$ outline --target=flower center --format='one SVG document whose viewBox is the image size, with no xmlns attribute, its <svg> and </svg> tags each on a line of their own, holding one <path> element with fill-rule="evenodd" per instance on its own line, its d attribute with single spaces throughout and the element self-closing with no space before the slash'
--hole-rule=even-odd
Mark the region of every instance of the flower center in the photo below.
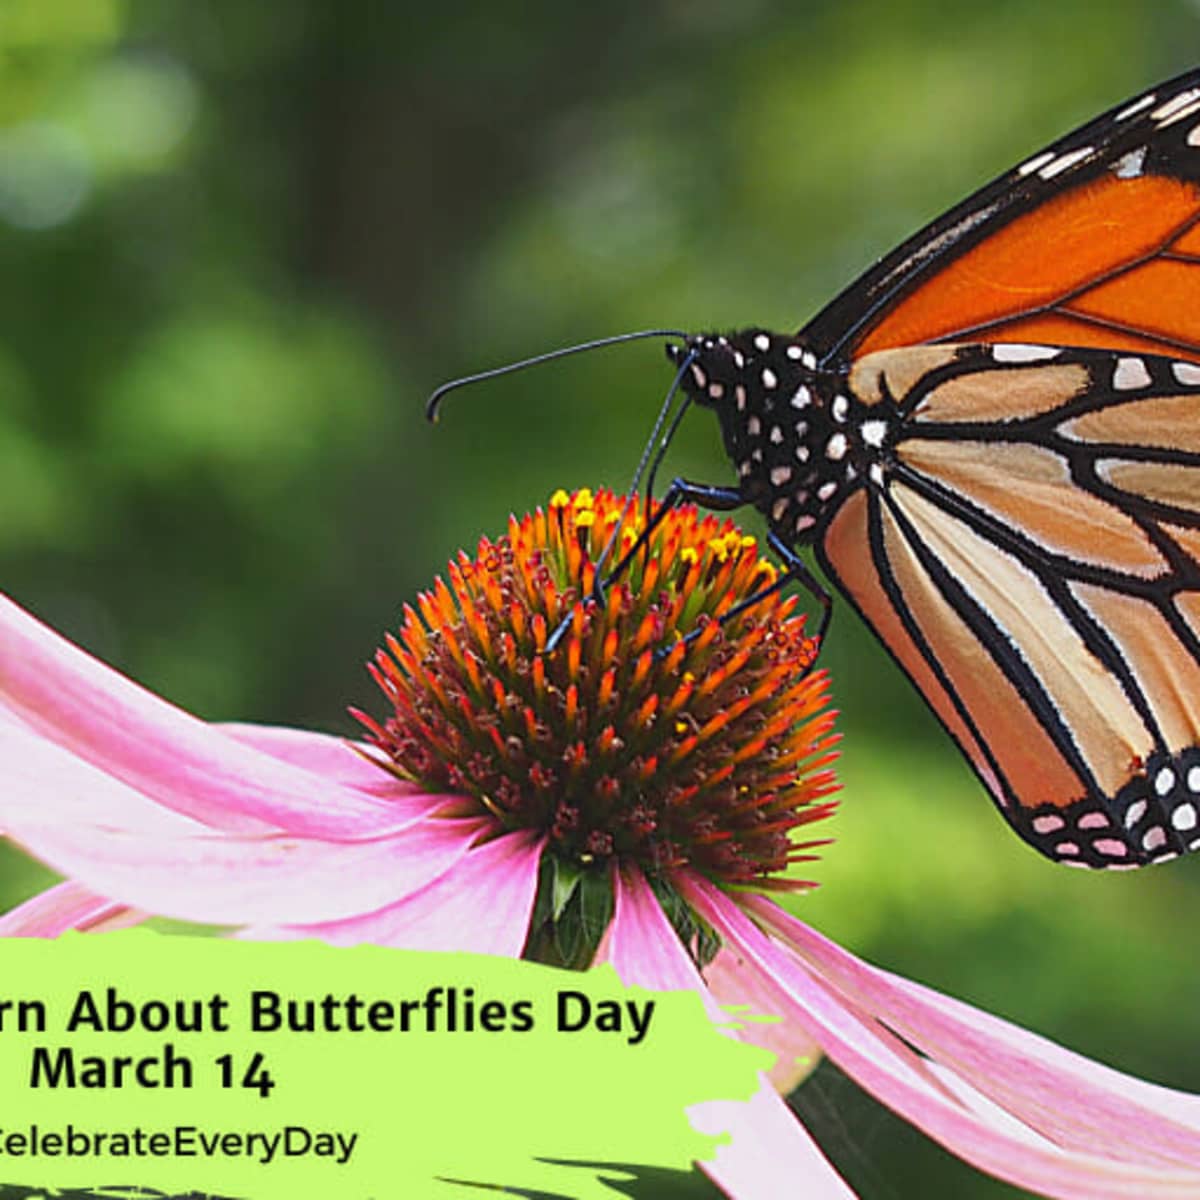
<svg viewBox="0 0 1200 1200">
<path fill-rule="evenodd" d="M 556 493 L 545 510 L 511 521 L 503 538 L 481 540 L 474 558 L 463 553 L 405 615 L 398 637 L 389 636 L 370 667 L 393 710 L 382 723 L 356 712 L 391 769 L 425 788 L 471 796 L 507 829 L 532 828 L 544 833 L 557 859 L 575 869 L 632 861 L 656 879 L 678 868 L 692 868 L 719 882 L 777 888 L 808 886 L 777 875 L 825 842 L 797 840 L 795 831 L 832 813 L 834 743 L 825 672 L 809 670 L 818 651 L 792 598 L 774 592 L 723 623 L 720 617 L 776 580 L 776 569 L 730 521 L 686 507 L 668 511 L 601 602 L 592 598 L 598 560 L 612 538 L 611 565 L 634 545 L 645 524 L 636 500 L 584 490 Z M 569 626 L 552 652 L 544 649 L 553 631 L 568 617 Z"/>
</svg>

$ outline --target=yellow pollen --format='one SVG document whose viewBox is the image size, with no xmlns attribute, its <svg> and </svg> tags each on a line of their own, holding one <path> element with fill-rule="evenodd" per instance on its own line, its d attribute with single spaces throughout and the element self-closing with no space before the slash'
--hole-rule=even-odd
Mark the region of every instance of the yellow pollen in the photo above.
<svg viewBox="0 0 1200 1200">
<path fill-rule="evenodd" d="M 687 723 L 681 720 L 675 722 L 674 729 L 677 734 L 682 734 L 688 731 L 689 727 Z"/>
<path fill-rule="evenodd" d="M 570 497 L 566 491 L 560 488 L 555 491 L 550 498 L 549 504 L 552 509 L 560 509 L 566 507 L 570 502 Z"/>
<path fill-rule="evenodd" d="M 689 546 L 681 549 L 678 556 L 680 561 L 690 566 L 696 563 L 699 559 L 699 555 L 695 548 Z"/>
<path fill-rule="evenodd" d="M 721 538 L 715 538 L 708 541 L 709 548 L 720 563 L 724 563 L 729 555 L 725 538 Z"/>
<path fill-rule="evenodd" d="M 575 527 L 590 527 L 595 523 L 596 517 L 595 511 L 591 509 L 584 509 L 586 510 L 576 512 L 574 519 Z"/>
<path fill-rule="evenodd" d="M 774 583 L 778 577 L 778 572 L 774 564 L 764 559 L 758 562 L 755 569 L 755 573 L 765 575 L 770 583 Z"/>
<path fill-rule="evenodd" d="M 591 508 L 594 504 L 594 497 L 592 491 L 587 488 L 580 488 L 574 494 L 573 499 L 576 506 L 582 508 Z"/>
<path fill-rule="evenodd" d="M 743 535 L 740 539 L 740 545 L 743 550 L 751 548 L 756 545 L 756 538 L 752 535 Z"/>
</svg>

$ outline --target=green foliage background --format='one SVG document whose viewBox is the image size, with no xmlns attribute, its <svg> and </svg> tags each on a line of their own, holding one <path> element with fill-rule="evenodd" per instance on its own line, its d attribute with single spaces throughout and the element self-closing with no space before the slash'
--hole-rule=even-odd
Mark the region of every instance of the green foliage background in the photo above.
<svg viewBox="0 0 1200 1200">
<path fill-rule="evenodd" d="M 350 732 L 346 705 L 375 703 L 362 665 L 400 608 L 457 550 L 563 486 L 624 485 L 670 374 L 656 344 L 606 351 L 455 396 L 437 430 L 422 422 L 423 397 L 436 381 L 584 338 L 646 326 L 794 328 L 877 255 L 966 192 L 1093 113 L 1193 64 L 1200 18 L 1196 4 L 1010 0 L 979 6 L 920 0 L 689 2 L 376 4 L 5 0 L 0 15 L 0 574 L 3 589 L 72 638 L 165 696 L 208 718 L 259 720 Z M 845 609 L 836 616 L 828 652 L 845 734 L 839 842 L 813 871 L 826 885 L 799 905 L 802 915 L 872 960 L 971 1000 L 1118 1066 L 1172 1085 L 1200 1089 L 1200 978 L 1191 916 L 1200 904 L 1197 863 L 1103 877 L 1051 868 L 1012 838 L 910 688 Z M 823 1068 L 795 1099 L 832 1156 L 867 1197 L 1017 1195 L 951 1160 Z M 714 425 L 698 416 L 680 438 L 671 466 L 696 478 L 727 479 Z M 40 887 L 40 871 L 9 853 L 0 886 L 6 904 Z"/>
</svg>

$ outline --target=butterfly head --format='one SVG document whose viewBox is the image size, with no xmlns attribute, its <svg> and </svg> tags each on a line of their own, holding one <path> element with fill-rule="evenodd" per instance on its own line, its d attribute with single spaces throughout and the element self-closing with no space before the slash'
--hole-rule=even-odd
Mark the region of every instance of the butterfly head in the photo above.
<svg viewBox="0 0 1200 1200">
<path fill-rule="evenodd" d="M 846 403 L 832 376 L 819 370 L 814 353 L 793 336 L 774 334 L 760 328 L 725 335 L 707 334 L 690 336 L 684 345 L 668 345 L 668 356 L 679 368 L 687 363 L 680 385 L 694 403 L 717 412 L 726 450 L 734 465 L 742 494 L 764 513 L 776 533 L 790 543 L 810 541 L 824 511 L 839 500 L 841 491 L 856 475 L 853 444 L 844 431 Z"/>
</svg>

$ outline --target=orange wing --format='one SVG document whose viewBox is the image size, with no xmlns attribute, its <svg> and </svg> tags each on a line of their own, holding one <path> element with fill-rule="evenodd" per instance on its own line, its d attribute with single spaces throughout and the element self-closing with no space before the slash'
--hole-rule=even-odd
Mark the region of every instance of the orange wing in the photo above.
<svg viewBox="0 0 1200 1200">
<path fill-rule="evenodd" d="M 889 311 L 856 347 L 856 356 L 891 347 L 943 340 L 1032 343 L 1100 347 L 1176 355 L 1200 361 L 1200 253 L 1200 229 L 1200 188 L 1190 182 L 1164 177 L 1123 178 L 1113 174 L 1082 184 L 1011 223 L 958 258 Z"/>
<path fill-rule="evenodd" d="M 1101 116 L 998 179 L 916 235 L 834 300 L 800 335 L 827 368 L 878 350 L 932 342 L 1030 342 L 1049 345 L 1100 347 L 1177 356 L 1200 362 L 1200 74 L 1197 70 Z"/>
</svg>

